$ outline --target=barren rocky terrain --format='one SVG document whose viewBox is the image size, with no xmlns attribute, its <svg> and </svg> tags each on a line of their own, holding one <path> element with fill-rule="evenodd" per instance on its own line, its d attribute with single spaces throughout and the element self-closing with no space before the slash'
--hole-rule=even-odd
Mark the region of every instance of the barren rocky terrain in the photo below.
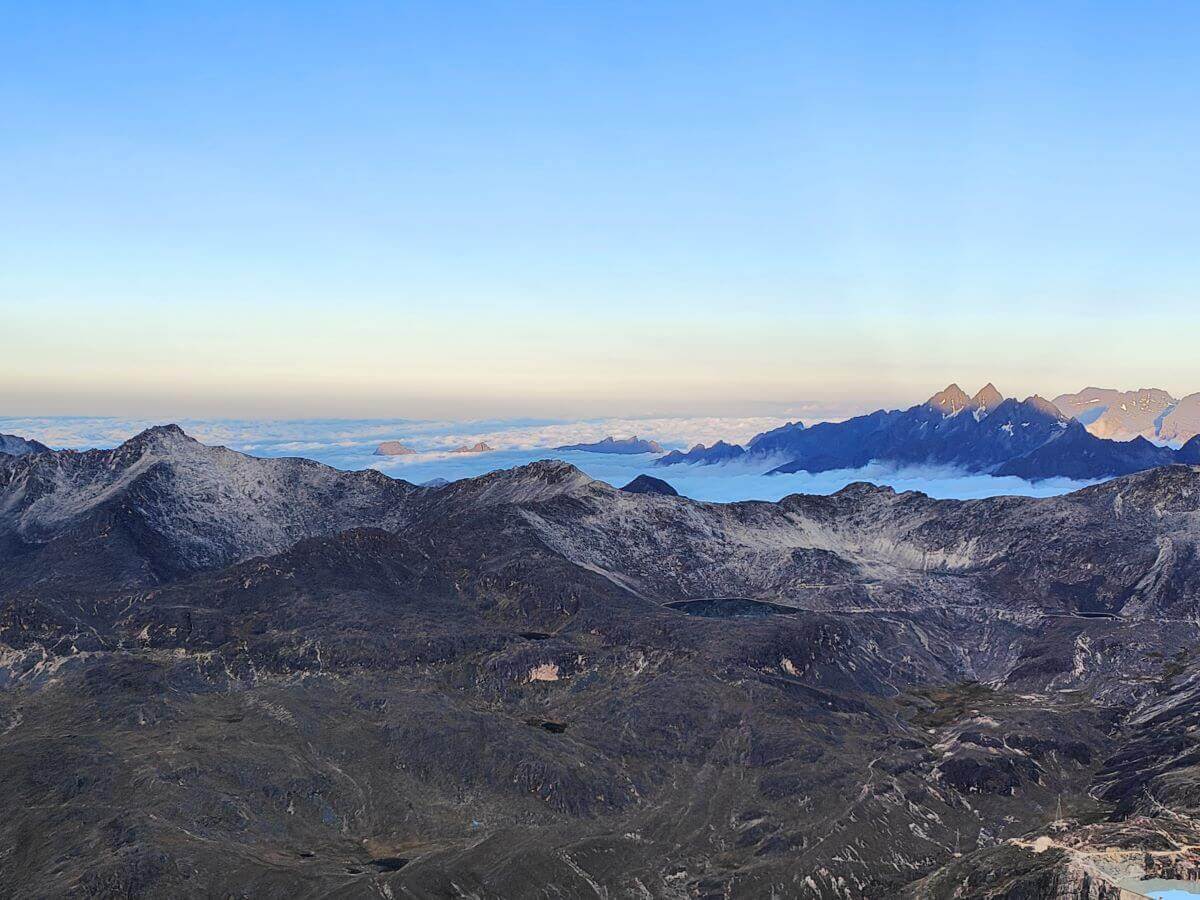
<svg viewBox="0 0 1200 900">
<path fill-rule="evenodd" d="M 299 460 L 262 460 L 199 444 L 171 426 L 145 432 L 114 450 L 0 455 L 0 771 L 8 808 L 0 824 L 0 892 L 8 896 L 529 897 L 1111 898 L 1138 876 L 1190 879 L 1200 876 L 1200 683 L 1195 648 L 1200 627 L 1200 468 L 1161 467 L 1057 498 L 942 501 L 859 483 L 829 497 L 793 496 L 776 503 L 705 504 L 670 495 L 619 491 L 559 462 L 544 462 L 430 489 Z"/>
</svg>

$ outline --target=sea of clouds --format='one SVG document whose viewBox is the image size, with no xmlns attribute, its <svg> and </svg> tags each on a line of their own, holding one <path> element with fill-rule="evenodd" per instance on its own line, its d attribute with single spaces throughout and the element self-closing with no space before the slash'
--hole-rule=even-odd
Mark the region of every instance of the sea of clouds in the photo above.
<svg viewBox="0 0 1200 900">
<path fill-rule="evenodd" d="M 683 495 L 704 501 L 777 500 L 791 493 L 829 494 L 856 480 L 889 485 L 899 491 L 918 490 L 934 497 L 967 499 L 1007 494 L 1047 497 L 1076 489 L 1089 483 L 1058 478 L 1034 483 L 1011 477 L 998 478 L 945 468 L 869 466 L 860 469 L 774 475 L 766 473 L 782 460 L 706 465 L 655 466 L 653 455 L 621 455 L 553 450 L 559 445 L 634 435 L 658 441 L 669 449 L 722 439 L 743 444 L 755 434 L 786 423 L 782 417 L 750 417 L 696 417 L 612 418 L 577 421 L 518 419 L 463 422 L 415 420 L 287 420 L 207 419 L 180 420 L 179 425 L 196 439 L 264 457 L 305 456 L 347 470 L 374 468 L 394 477 L 420 483 L 440 478 L 452 481 L 547 458 L 564 459 L 595 478 L 621 487 L 643 472 L 664 479 Z M 116 445 L 157 421 L 95 417 L 0 417 L 0 431 L 39 440 L 55 448 L 83 449 Z M 378 457 L 373 451 L 384 440 L 399 440 L 419 452 L 411 457 Z M 480 441 L 496 448 L 493 453 L 451 454 L 451 448 Z"/>
</svg>

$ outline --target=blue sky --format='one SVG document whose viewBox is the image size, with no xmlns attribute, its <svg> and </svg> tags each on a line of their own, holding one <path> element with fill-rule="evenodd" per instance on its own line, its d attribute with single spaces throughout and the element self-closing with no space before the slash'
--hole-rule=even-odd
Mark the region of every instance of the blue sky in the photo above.
<svg viewBox="0 0 1200 900">
<path fill-rule="evenodd" d="M 972 388 L 991 378 L 1008 394 L 1055 393 L 1094 383 L 1200 391 L 1198 275 L 1200 66 L 1191 47 L 1200 12 L 1190 4 L 728 3 L 191 3 L 3 4 L 0 169 L 0 303 L 8 339 L 0 359 L 0 404 L 11 414 L 400 416 L 754 414 L 816 399 L 855 408 L 917 401 L 952 379 Z"/>
</svg>

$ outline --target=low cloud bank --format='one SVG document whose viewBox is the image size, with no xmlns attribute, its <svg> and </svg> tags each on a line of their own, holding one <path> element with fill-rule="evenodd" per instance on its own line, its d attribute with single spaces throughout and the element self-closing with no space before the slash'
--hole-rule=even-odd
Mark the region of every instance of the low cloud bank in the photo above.
<svg viewBox="0 0 1200 900">
<path fill-rule="evenodd" d="M 626 437 L 636 434 L 672 447 L 688 447 L 721 439 L 743 443 L 757 433 L 780 426 L 788 420 L 773 416 L 743 417 L 684 417 L 612 418 L 566 421 L 535 419 L 480 420 L 467 422 L 396 419 L 388 420 L 311 420 L 183 419 L 176 421 L 187 433 L 202 441 L 262 455 L 329 453 L 350 458 L 357 453 L 368 455 L 384 440 L 400 440 L 420 451 L 435 452 L 481 441 L 503 450 L 547 449 L 566 444 L 592 442 L 611 435 Z M 163 421 L 96 417 L 0 417 L 0 431 L 40 440 L 51 447 L 76 449 L 111 447 L 146 428 Z"/>
<path fill-rule="evenodd" d="M 473 456 L 420 455 L 376 461 L 372 466 L 398 478 L 420 483 L 437 478 L 455 480 L 547 458 L 564 459 L 598 480 L 620 487 L 644 473 L 668 481 L 680 494 L 694 499 L 715 502 L 754 500 L 776 501 L 792 493 L 831 494 L 858 480 L 891 486 L 898 491 L 919 491 L 937 499 L 970 499 L 1001 495 L 1054 496 L 1075 490 L 1094 482 L 1054 479 L 1032 483 L 1016 477 L 992 477 L 944 467 L 894 467 L 879 465 L 817 473 L 766 474 L 781 460 L 736 461 L 720 465 L 678 465 L 656 468 L 653 454 L 622 456 L 571 451 L 551 453 L 511 450 Z"/>
<path fill-rule="evenodd" d="M 190 434 L 205 443 L 225 445 L 257 456 L 305 456 L 344 469 L 373 468 L 418 484 L 438 478 L 455 480 L 548 458 L 564 459 L 593 477 L 619 487 L 644 473 L 666 480 L 682 494 L 694 499 L 717 502 L 753 499 L 775 501 L 791 493 L 830 494 L 857 480 L 889 485 L 898 491 L 917 490 L 937 498 L 968 499 L 999 495 L 1052 496 L 1083 487 L 1090 482 L 1054 479 L 1032 483 L 1013 477 L 998 478 L 945 468 L 872 465 L 860 469 L 778 475 L 765 474 L 781 460 L 655 467 L 652 454 L 628 456 L 552 450 L 553 446 L 635 434 L 674 447 L 721 439 L 744 442 L 755 433 L 783 424 L 783 419 L 768 417 L 683 417 L 644 419 L 609 419 L 568 422 L 501 420 L 466 423 L 405 420 L 183 420 L 178 423 Z M 40 440 L 53 447 L 112 447 L 156 421 L 55 416 L 51 418 L 0 418 L 0 431 Z M 383 458 L 372 455 L 380 442 L 397 438 L 421 451 L 413 456 Z M 448 454 L 450 448 L 483 440 L 498 450 L 480 454 Z"/>
</svg>

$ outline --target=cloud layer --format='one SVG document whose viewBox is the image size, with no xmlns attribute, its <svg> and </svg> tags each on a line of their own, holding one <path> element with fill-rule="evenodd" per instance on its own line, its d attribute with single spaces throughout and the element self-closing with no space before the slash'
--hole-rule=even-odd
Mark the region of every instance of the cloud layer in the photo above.
<svg viewBox="0 0 1200 900">
<path fill-rule="evenodd" d="M 623 419 L 601 419 L 570 422 L 538 420 L 495 420 L 468 422 L 397 420 L 183 420 L 179 424 L 196 439 L 260 456 L 305 456 L 344 469 L 373 468 L 417 484 L 437 478 L 454 480 L 552 457 L 569 461 L 593 477 L 620 487 L 643 472 L 665 479 L 684 495 L 704 501 L 775 500 L 792 493 L 828 494 L 856 480 L 890 485 L 899 491 L 918 490 L 938 498 L 973 498 L 1006 494 L 1046 496 L 1069 492 L 1087 483 L 1060 479 L 1031 483 L 1015 478 L 995 478 L 942 468 L 894 468 L 881 465 L 811 474 L 766 475 L 775 462 L 736 462 L 721 466 L 687 466 L 655 467 L 653 455 L 626 456 L 552 450 L 560 445 L 635 434 L 674 447 L 721 439 L 744 442 L 756 433 L 783 424 L 784 419 L 766 416 Z M 0 431 L 37 439 L 55 448 L 113 447 L 155 421 L 81 417 L 16 418 L 0 418 Z M 373 455 L 380 441 L 399 439 L 420 452 L 413 456 L 386 458 Z M 480 454 L 449 454 L 450 448 L 485 440 L 496 452 Z"/>
<path fill-rule="evenodd" d="M 627 436 L 635 434 L 676 448 L 700 442 L 707 444 L 719 439 L 744 442 L 755 434 L 785 424 L 786 418 L 765 415 L 744 417 L 693 417 L 607 418 L 567 421 L 544 419 L 502 419 L 466 421 L 348 419 L 333 420 L 182 419 L 178 422 L 186 432 L 202 441 L 266 455 L 321 452 L 349 453 L 366 448 L 369 454 L 382 440 L 400 440 L 417 450 L 434 452 L 481 440 L 503 450 L 550 448 L 566 444 L 595 441 L 610 435 Z M 0 417 L 0 431 L 35 438 L 53 447 L 76 449 L 113 446 L 144 429 L 161 422 L 155 420 L 96 417 Z"/>
</svg>

